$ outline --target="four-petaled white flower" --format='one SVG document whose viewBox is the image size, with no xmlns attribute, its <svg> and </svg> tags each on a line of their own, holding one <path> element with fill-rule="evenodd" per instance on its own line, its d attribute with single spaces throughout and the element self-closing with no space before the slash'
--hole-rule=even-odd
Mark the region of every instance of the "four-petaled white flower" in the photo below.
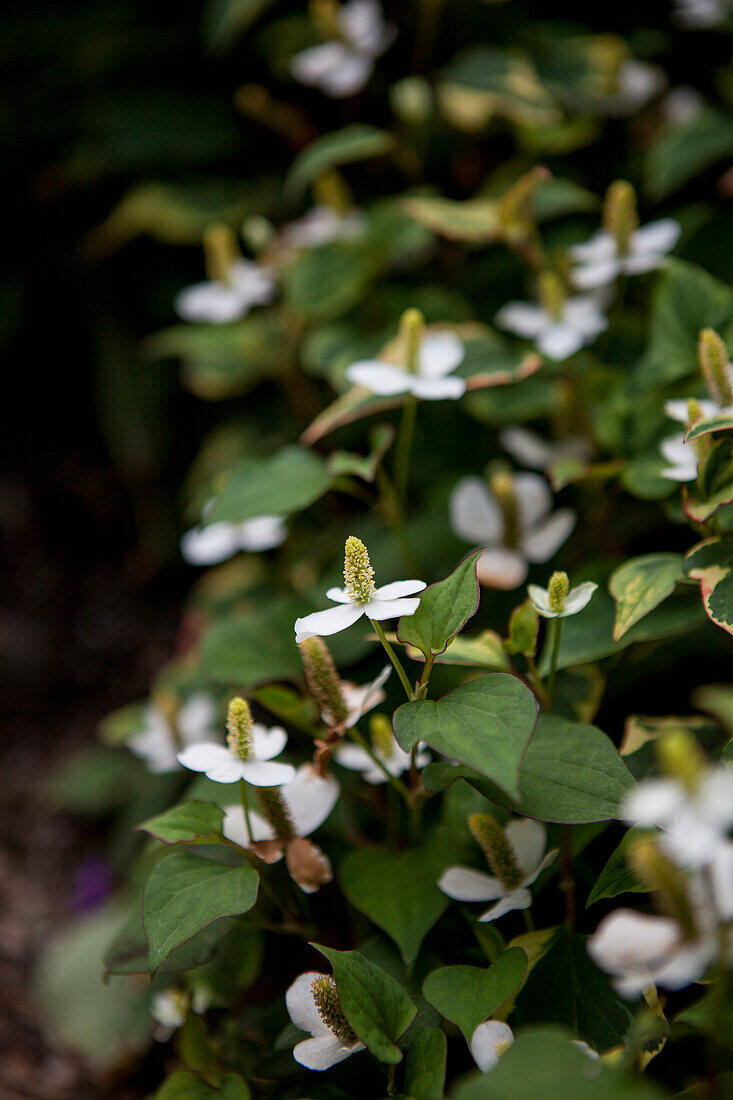
<svg viewBox="0 0 733 1100">
<path fill-rule="evenodd" d="M 420 602 L 419 598 L 411 598 L 426 587 L 425 582 L 417 580 L 395 581 L 375 589 L 372 598 L 363 602 L 351 598 L 345 588 L 333 587 L 326 592 L 326 597 L 338 605 L 300 618 L 295 623 L 296 643 L 314 636 L 328 636 L 346 629 L 363 616 L 373 620 L 381 621 L 414 614 Z"/>
<path fill-rule="evenodd" d="M 596 297 L 588 295 L 567 298 L 558 309 L 556 316 L 541 304 L 512 301 L 500 309 L 495 318 L 496 324 L 522 337 L 534 340 L 539 351 L 544 355 L 556 361 L 565 360 L 586 345 L 590 344 L 607 327 L 608 322 Z"/>
<path fill-rule="evenodd" d="M 624 819 L 635 825 L 645 827 L 655 826 L 661 830 L 660 843 L 680 865 L 690 867 L 704 866 L 715 859 L 721 847 L 726 845 L 729 831 L 733 823 L 733 769 L 723 766 L 710 768 L 691 789 L 677 779 L 670 777 L 656 777 L 643 780 L 625 799 L 623 810 Z"/>
<path fill-rule="evenodd" d="M 145 708 L 143 716 L 143 728 L 128 738 L 127 747 L 136 755 L 144 760 L 149 771 L 156 775 L 179 770 L 177 754 L 182 746 L 190 746 L 202 742 L 220 742 L 220 737 L 215 727 L 216 719 L 216 707 L 211 697 L 203 693 L 193 693 L 181 707 L 175 718 L 175 729 L 169 719 L 157 705 L 151 704 Z"/>
<path fill-rule="evenodd" d="M 385 23 L 379 0 L 348 0 L 337 12 L 339 38 L 301 51 L 291 60 L 291 72 L 295 79 L 304 84 L 316 87 L 333 98 L 344 98 L 355 94 L 367 84 L 373 71 L 375 60 L 385 52 L 393 42 L 397 32 L 393 25 Z"/>
<path fill-rule="evenodd" d="M 275 762 L 274 758 L 282 752 L 287 741 L 287 735 L 281 727 L 268 728 L 259 723 L 253 723 L 251 731 L 251 753 L 245 760 L 234 748 L 216 744 L 204 743 L 194 745 L 177 754 L 179 762 L 191 770 L 204 773 L 211 780 L 222 783 L 234 783 L 241 779 L 255 786 L 274 787 L 289 783 L 295 776 L 295 768 L 290 765 Z"/>
<path fill-rule="evenodd" d="M 283 787 L 280 793 L 292 822 L 294 833 L 299 837 L 309 836 L 328 818 L 339 797 L 340 785 L 334 776 L 321 777 L 309 763 L 298 768 L 292 781 Z M 250 810 L 248 816 L 252 834 L 248 835 L 242 804 L 226 807 L 222 831 L 224 836 L 244 848 L 249 848 L 252 841 L 257 842 L 277 839 L 275 830 L 267 819 L 255 810 Z M 282 852 L 275 858 L 282 858 Z"/>
<path fill-rule="evenodd" d="M 334 241 L 345 240 L 355 240 L 362 236 L 367 223 L 359 210 L 351 210 L 341 213 L 332 207 L 322 204 L 314 207 L 302 217 L 285 227 L 280 236 L 280 242 L 284 247 L 293 249 L 318 247 Z"/>
<path fill-rule="evenodd" d="M 537 433 L 519 426 L 502 429 L 499 435 L 500 446 L 519 464 L 529 469 L 545 470 L 555 463 L 567 459 L 575 459 L 586 461 L 590 456 L 591 448 L 587 440 L 580 436 L 567 438 L 556 442 L 550 442 L 544 439 Z"/>
<path fill-rule="evenodd" d="M 308 1069 L 323 1071 L 344 1060 L 353 1054 L 366 1048 L 350 1028 L 343 1015 L 333 979 L 317 972 L 307 972 L 299 976 L 286 992 L 286 1005 L 291 1019 L 297 1028 L 310 1033 L 311 1038 L 298 1043 L 293 1050 L 294 1059 Z"/>
<path fill-rule="evenodd" d="M 456 535 L 467 542 L 486 547 L 479 560 L 477 573 L 481 584 L 500 589 L 514 589 L 526 580 L 529 563 L 542 563 L 548 561 L 568 538 L 575 526 L 576 516 L 571 509 L 565 507 L 551 513 L 552 496 L 545 480 L 536 473 L 520 473 L 510 479 L 515 514 L 514 523 L 510 524 L 500 501 L 491 487 L 478 477 L 463 478 L 453 489 L 449 503 L 451 526 Z"/>
<path fill-rule="evenodd" d="M 407 393 L 423 400 L 458 399 L 466 392 L 466 380 L 450 374 L 465 358 L 465 347 L 462 341 L 455 333 L 443 331 L 427 334 L 422 338 L 417 356 L 416 369 L 412 371 L 378 359 L 361 361 L 351 364 L 346 371 L 346 377 L 351 382 L 381 396 L 390 396 Z"/>
<path fill-rule="evenodd" d="M 529 908 L 532 898 L 529 888 L 540 874 L 557 856 L 557 848 L 544 854 L 546 843 L 546 827 L 541 823 L 532 819 L 514 818 L 506 825 L 503 831 L 522 877 L 516 886 L 507 886 L 499 877 L 464 866 L 449 867 L 442 875 L 438 882 L 439 889 L 455 900 L 467 902 L 496 900 L 496 904 L 492 906 L 477 919 L 483 922 L 495 920 L 510 911 Z"/>
<path fill-rule="evenodd" d="M 550 590 L 537 585 L 529 584 L 527 589 L 531 602 L 539 614 L 545 618 L 563 618 L 576 614 L 585 608 L 598 586 L 595 582 L 585 582 L 569 590 L 560 609 L 553 609 Z"/>
<path fill-rule="evenodd" d="M 363 780 L 375 786 L 387 782 L 385 773 L 362 746 L 344 741 L 335 751 L 335 761 L 345 768 L 361 772 Z M 386 744 L 381 741 L 373 745 L 373 752 L 392 776 L 398 777 L 411 767 L 411 754 L 404 751 L 392 737 L 390 742 Z M 415 760 L 416 768 L 421 769 L 431 761 L 430 754 L 419 747 Z"/>
<path fill-rule="evenodd" d="M 240 523 L 215 522 L 205 527 L 193 528 L 184 534 L 180 543 L 182 556 L 190 565 L 215 565 L 227 560 L 240 551 L 257 553 L 279 546 L 287 539 L 287 529 L 282 517 L 264 515 L 251 518 Z"/>
<path fill-rule="evenodd" d="M 644 273 L 662 267 L 668 254 L 676 245 L 681 231 L 679 223 L 668 218 L 655 221 L 632 232 L 625 252 L 620 253 L 617 242 L 611 234 L 603 229 L 596 232 L 587 242 L 574 246 L 570 250 L 571 259 L 578 264 L 571 270 L 571 281 L 580 289 L 588 290 L 610 285 L 621 273 L 631 275 Z"/>
<path fill-rule="evenodd" d="M 275 295 L 275 282 L 273 274 L 266 268 L 250 260 L 238 259 L 229 268 L 227 280 L 214 279 L 200 282 L 180 291 L 175 300 L 175 309 L 182 319 L 189 322 L 222 324 L 237 320 L 245 316 L 252 307 L 269 303 Z"/>
<path fill-rule="evenodd" d="M 489 1019 L 480 1024 L 474 1031 L 471 1038 L 470 1047 L 471 1053 L 477 1066 L 482 1073 L 487 1073 L 495 1067 L 501 1056 L 514 1042 L 513 1030 L 505 1022 Z"/>
</svg>

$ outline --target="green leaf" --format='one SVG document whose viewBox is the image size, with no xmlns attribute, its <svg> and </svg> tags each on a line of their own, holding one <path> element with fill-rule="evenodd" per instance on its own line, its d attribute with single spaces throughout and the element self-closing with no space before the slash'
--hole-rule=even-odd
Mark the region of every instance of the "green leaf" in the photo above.
<svg viewBox="0 0 733 1100">
<path fill-rule="evenodd" d="M 587 951 L 587 937 L 563 926 L 554 942 L 535 966 L 517 1000 L 516 1011 L 521 1022 L 539 1022 L 549 1019 L 569 1027 L 595 1050 L 601 1054 L 621 1043 L 634 1018 L 634 1012 L 612 989 L 609 978 L 591 960 Z"/>
<path fill-rule="evenodd" d="M 373 1055 L 382 1063 L 395 1064 L 402 1060 L 402 1053 L 396 1044 L 416 1015 L 417 1009 L 403 987 L 380 967 L 370 962 L 357 951 L 340 951 L 314 944 L 332 965 L 341 1005 L 348 1022 Z"/>
<path fill-rule="evenodd" d="M 434 971 L 424 980 L 423 991 L 426 1000 L 445 1017 L 460 1028 L 469 1044 L 476 1027 L 495 1012 L 497 1008 L 515 992 L 524 980 L 527 970 L 527 956 L 521 948 L 514 947 L 502 953 L 494 964 L 487 968 L 463 965 L 444 967 Z"/>
<path fill-rule="evenodd" d="M 699 112 L 685 125 L 669 124 L 649 146 L 646 157 L 645 172 L 645 190 L 656 203 L 665 198 L 720 160 L 729 159 L 733 152 L 733 119 L 719 112 L 706 108 Z"/>
<path fill-rule="evenodd" d="M 224 618 L 214 623 L 204 635 L 201 650 L 201 663 L 204 674 L 219 684 L 235 685 L 241 692 L 263 683 L 280 680 L 298 680 L 302 669 L 298 651 L 294 643 L 293 622 L 305 610 L 300 602 L 289 599 L 274 600 L 268 609 L 234 619 Z"/>
<path fill-rule="evenodd" d="M 627 892 L 645 892 L 645 888 L 634 875 L 629 866 L 628 855 L 631 848 L 641 837 L 648 835 L 648 831 L 641 829 L 630 829 L 625 835 L 604 866 L 586 902 L 586 908 L 598 901 L 604 899 L 612 898 Z"/>
<path fill-rule="evenodd" d="M 284 269 L 282 280 L 285 297 L 292 308 L 306 317 L 322 321 L 336 319 L 360 302 L 366 293 L 372 276 L 372 269 L 358 249 L 351 243 L 333 242 L 317 248 L 302 250 Z"/>
<path fill-rule="evenodd" d="M 697 421 L 695 425 L 686 432 L 685 441 L 691 441 L 706 435 L 716 433 L 722 431 L 729 431 L 733 430 L 733 416 L 729 413 L 721 413 L 710 418 Z"/>
<path fill-rule="evenodd" d="M 521 765 L 518 797 L 512 800 L 494 783 L 470 769 L 444 764 L 431 764 L 423 771 L 423 779 L 428 790 L 440 790 L 459 778 L 465 778 L 488 799 L 517 813 L 544 821 L 575 824 L 615 819 L 619 816 L 622 800 L 635 782 L 612 742 L 602 731 L 591 725 L 571 722 L 557 716 L 542 714 Z"/>
<path fill-rule="evenodd" d="M 452 1095 L 452 1100 L 528 1100 L 532 1098 L 561 1098 L 565 1100 L 661 1100 L 665 1094 L 651 1082 L 641 1078 L 630 1077 L 620 1069 L 597 1062 L 589 1064 L 588 1056 L 572 1044 L 573 1035 L 554 1027 L 533 1027 L 518 1034 L 515 1043 L 501 1057 L 497 1066 L 487 1075 L 476 1074 L 460 1083 Z"/>
<path fill-rule="evenodd" d="M 695 580 L 699 580 L 705 609 L 711 621 L 733 635 L 733 540 L 715 537 L 703 541 L 689 551 L 685 558 L 684 567 L 686 575 Z"/>
<path fill-rule="evenodd" d="M 339 880 L 348 900 L 395 941 L 408 967 L 414 963 L 424 937 L 448 906 L 450 900 L 437 887 L 437 879 L 451 860 L 451 849 L 435 831 L 427 844 L 404 852 L 393 852 L 364 849 L 353 852 L 346 857 L 339 870 Z"/>
<path fill-rule="evenodd" d="M 525 656 L 534 656 L 536 652 L 539 622 L 539 616 L 531 600 L 527 599 L 512 612 L 509 622 L 509 637 L 504 643 L 504 650 L 510 654 L 521 654 Z"/>
<path fill-rule="evenodd" d="M 288 446 L 267 458 L 249 458 L 239 462 L 229 472 L 225 482 L 206 515 L 204 525 L 221 521 L 239 523 L 251 518 L 264 515 L 286 516 L 306 508 L 325 493 L 331 485 L 332 478 L 320 457 L 306 447 Z"/>
<path fill-rule="evenodd" d="M 451 641 L 445 651 L 436 658 L 436 664 L 466 666 L 487 669 L 494 671 L 509 671 L 511 667 L 500 636 L 493 630 L 488 629 L 473 637 L 460 635 Z M 407 651 L 409 656 L 417 660 L 424 660 L 423 653 L 409 645 Z"/>
<path fill-rule="evenodd" d="M 250 1100 L 251 1094 L 249 1087 L 239 1075 L 234 1073 L 224 1074 L 220 1089 L 208 1084 L 194 1074 L 187 1071 L 177 1071 L 170 1075 L 153 1095 L 153 1100 Z"/>
<path fill-rule="evenodd" d="M 676 584 L 684 578 L 681 555 L 672 553 L 648 554 L 626 562 L 614 571 L 609 581 L 609 589 L 617 604 L 613 639 L 616 643 L 633 625 L 647 615 L 673 592 Z"/>
<path fill-rule="evenodd" d="M 418 1032 L 409 1048 L 405 1070 L 405 1092 L 414 1100 L 443 1100 L 446 1070 L 447 1044 L 445 1035 L 441 1029 L 436 1027 L 427 1027 Z"/>
<path fill-rule="evenodd" d="M 701 465 L 697 481 L 687 488 L 683 501 L 685 513 L 695 523 L 704 524 L 724 505 L 733 501 L 733 437 L 727 436 L 714 443 Z"/>
<path fill-rule="evenodd" d="M 391 151 L 394 143 L 394 137 L 386 131 L 367 124 L 351 124 L 339 130 L 321 135 L 300 152 L 293 162 L 285 182 L 285 195 L 293 199 L 320 176 L 342 165 L 383 155 Z"/>
<path fill-rule="evenodd" d="M 148 945 L 143 927 L 140 900 L 138 900 L 129 919 L 109 947 L 103 958 L 106 975 L 148 974 Z M 175 974 L 207 964 L 218 954 L 222 941 L 232 933 L 234 920 L 223 919 L 208 926 L 174 950 L 159 967 L 158 974 Z"/>
<path fill-rule="evenodd" d="M 459 201 L 438 197 L 418 197 L 403 199 L 403 208 L 408 215 L 420 224 L 446 239 L 480 244 L 491 242 L 497 238 L 500 228 L 497 216 L 498 205 L 496 201 L 481 198 Z"/>
<path fill-rule="evenodd" d="M 148 968 L 152 975 L 172 951 L 212 922 L 224 916 L 238 915 L 249 911 L 256 903 L 259 879 L 256 871 L 249 867 L 232 867 L 204 860 L 189 852 L 174 852 L 158 862 L 146 882 L 142 901 L 143 923 L 149 946 Z"/>
<path fill-rule="evenodd" d="M 480 45 L 461 50 L 441 73 L 442 81 L 449 86 L 454 84 L 478 92 L 490 93 L 490 114 L 498 112 L 518 122 L 539 125 L 559 121 L 561 117 L 556 101 L 540 80 L 532 63 L 524 54 L 489 45 Z"/>
<path fill-rule="evenodd" d="M 496 673 L 470 682 L 456 689 L 437 702 L 426 700 L 410 702 L 399 707 L 394 716 L 395 737 L 402 748 L 408 752 L 419 741 L 425 741 L 439 752 L 477 769 L 511 796 L 518 796 L 519 766 L 533 733 L 537 716 L 537 703 L 533 693 L 517 678 L 507 673 Z"/>
<path fill-rule="evenodd" d="M 209 49 L 215 52 L 224 51 L 234 46 L 237 41 L 266 10 L 273 5 L 274 0 L 208 0 L 204 15 L 204 38 Z"/>
<path fill-rule="evenodd" d="M 376 427 L 370 435 L 371 452 L 366 456 L 340 450 L 333 451 L 328 460 L 328 469 L 334 477 L 345 476 L 356 476 L 369 483 L 374 483 L 380 462 L 393 443 L 396 433 L 394 428 L 390 425 L 383 424 Z"/>
<path fill-rule="evenodd" d="M 215 843 L 222 839 L 223 810 L 214 804 L 194 801 L 173 807 L 137 826 L 138 829 L 145 832 L 166 844 L 204 844 Z"/>
<path fill-rule="evenodd" d="M 414 615 L 400 619 L 397 634 L 399 641 L 417 648 L 427 657 L 443 653 L 462 628 L 477 611 L 480 599 L 480 591 L 477 575 L 477 566 L 482 550 L 478 550 L 464 558 L 454 572 L 447 578 L 428 587 L 421 595 L 419 607 Z"/>
</svg>

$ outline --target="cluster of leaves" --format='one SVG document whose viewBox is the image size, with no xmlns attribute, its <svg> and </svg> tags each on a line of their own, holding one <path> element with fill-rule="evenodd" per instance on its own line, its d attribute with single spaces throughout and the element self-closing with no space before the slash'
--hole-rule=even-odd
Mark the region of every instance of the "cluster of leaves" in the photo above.
<svg viewBox="0 0 733 1100">
<path fill-rule="evenodd" d="M 709 329 L 733 347 L 728 175 L 720 167 L 733 149 L 729 72 L 712 74 L 728 22 L 710 32 L 642 27 L 635 11 L 616 34 L 569 6 L 471 0 L 386 5 L 397 36 L 356 94 L 331 100 L 294 82 L 292 60 L 327 37 L 338 8 L 251 0 L 220 0 L 206 8 L 206 43 L 213 59 L 249 74 L 234 94 L 249 153 L 245 181 L 138 181 L 93 234 L 90 248 L 109 253 L 141 235 L 190 248 L 192 271 L 206 229 L 224 224 L 274 282 L 271 297 L 228 323 L 176 323 L 145 340 L 146 370 L 177 361 L 185 389 L 219 409 L 185 483 L 185 526 L 230 534 L 267 515 L 285 526 L 266 552 L 232 552 L 198 578 L 183 615 L 181 652 L 160 671 L 149 701 L 111 716 L 101 731 L 105 747 L 58 777 L 50 794 L 70 810 L 114 815 L 114 854 L 126 876 L 117 896 L 52 947 L 38 985 L 65 1039 L 102 1068 L 150 1042 L 155 1015 L 178 1060 L 155 1098 L 340 1097 L 478 1098 L 700 1096 L 729 1082 L 730 1041 L 692 990 L 627 1003 L 586 951 L 588 937 L 618 894 L 647 907 L 644 885 L 626 859 L 634 839 L 619 823 L 634 785 L 657 771 L 654 745 L 670 727 L 695 732 L 712 758 L 730 759 L 732 697 L 723 680 L 733 619 L 733 413 L 725 405 L 685 424 L 694 470 L 681 492 L 659 447 L 673 432 L 665 402 L 704 396 L 698 340 Z M 341 795 L 317 835 L 330 869 L 307 896 L 290 860 L 234 839 L 226 821 L 240 790 L 180 768 L 175 755 L 187 742 L 185 709 L 207 700 L 206 741 L 223 735 L 227 705 L 234 695 L 247 697 L 257 717 L 288 730 L 287 761 L 339 780 Z M 572 296 L 572 252 L 598 224 L 607 187 L 622 174 L 682 227 L 677 256 L 616 282 L 605 331 L 563 357 L 497 332 L 493 319 L 510 298 L 534 297 L 548 274 Z M 417 609 L 387 631 L 363 618 L 328 640 L 340 680 L 368 681 L 379 672 L 380 641 L 395 667 L 366 733 L 332 719 L 305 672 L 292 627 L 320 608 L 325 590 L 339 579 L 345 538 L 356 535 L 367 546 L 380 583 L 408 574 L 426 580 Z M 456 864 L 480 860 L 467 822 L 488 814 L 499 827 L 518 817 L 542 823 L 560 858 L 539 869 L 529 928 L 510 910 L 488 923 L 438 885 Z M 547 584 L 550 555 L 508 535 L 521 484 L 504 451 L 541 470 L 577 526 L 555 559 L 573 580 L 600 586 L 576 614 L 547 619 L 538 598 L 524 599 L 524 577 Z M 419 400 L 409 392 L 375 393 L 347 377 L 355 361 L 409 366 L 409 315 L 426 321 L 416 340 L 447 332 L 462 346 L 457 400 Z M 285 995 L 301 972 L 315 970 L 334 974 L 342 1041 L 358 1050 L 318 1079 L 292 1057 L 302 1034 L 288 1018 Z M 456 487 L 486 470 L 485 497 L 501 474 L 510 499 L 484 539 L 519 560 L 520 579 L 498 575 L 455 514 Z M 313 200 L 337 219 L 358 213 L 359 232 L 294 246 L 286 230 Z M 474 1047 L 477 1028 L 509 1021 L 517 1038 L 487 1075 Z M 380 783 L 338 763 L 349 737 L 370 756 Z M 506 440 L 529 424 L 539 435 L 540 459 Z M 701 72 L 687 70 L 691 34 L 699 34 L 710 54 Z M 714 1060 L 705 1065 L 701 1038 L 712 1031 Z M 679 83 L 700 85 L 679 109 Z M 209 144 L 226 130 L 215 120 L 205 127 Z M 108 986 L 96 984 L 103 942 Z M 724 988 L 714 1011 L 730 1020 Z"/>
</svg>

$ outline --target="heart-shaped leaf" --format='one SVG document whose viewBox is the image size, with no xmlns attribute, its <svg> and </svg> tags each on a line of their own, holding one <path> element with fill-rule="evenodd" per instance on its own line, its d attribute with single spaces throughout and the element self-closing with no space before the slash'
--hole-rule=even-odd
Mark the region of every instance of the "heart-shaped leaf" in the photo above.
<svg viewBox="0 0 733 1100">
<path fill-rule="evenodd" d="M 617 604 L 613 640 L 617 641 L 637 622 L 648 614 L 673 592 L 677 582 L 684 578 L 681 555 L 672 553 L 649 554 L 630 560 L 615 570 L 609 581 L 609 589 Z"/>
<path fill-rule="evenodd" d="M 427 977 L 423 985 L 425 999 L 446 1018 L 458 1026 L 469 1044 L 476 1027 L 491 1015 L 506 1000 L 511 996 L 524 980 L 527 969 L 527 958 L 522 948 L 515 947 L 503 952 L 495 963 L 487 968 L 463 965 L 444 967 L 434 971 Z"/>
<path fill-rule="evenodd" d="M 537 716 L 537 703 L 534 695 L 517 677 L 503 673 L 495 673 L 461 686 L 438 701 L 424 700 L 403 704 L 394 715 L 394 730 L 397 741 L 406 752 L 420 741 L 424 741 L 441 753 L 476 769 L 513 797 L 519 796 L 519 767 L 533 733 Z"/>
<path fill-rule="evenodd" d="M 332 965 L 340 1002 L 348 1022 L 373 1055 L 381 1062 L 394 1065 L 402 1059 L 402 1053 L 396 1043 L 415 1017 L 417 1010 L 405 989 L 380 967 L 370 962 L 357 951 L 340 951 L 314 944 Z"/>
<path fill-rule="evenodd" d="M 157 862 L 146 883 L 142 900 L 143 923 L 149 946 L 148 963 L 150 973 L 154 974 L 160 965 L 173 950 L 219 917 L 238 915 L 249 911 L 256 903 L 259 879 L 256 871 L 249 867 L 232 867 L 202 859 L 189 852 L 176 852 Z"/>
<path fill-rule="evenodd" d="M 714 537 L 703 541 L 689 551 L 685 558 L 684 565 L 685 572 L 691 579 L 700 580 L 704 606 L 712 622 L 733 635 L 733 540 Z"/>
<path fill-rule="evenodd" d="M 464 558 L 454 572 L 446 579 L 430 586 L 422 593 L 416 614 L 400 619 L 397 634 L 399 640 L 420 650 L 427 657 L 443 653 L 465 624 L 477 611 L 480 599 L 480 591 L 477 575 L 477 564 L 482 551 L 478 550 Z"/>
<path fill-rule="evenodd" d="M 222 839 L 223 810 L 214 804 L 197 801 L 192 801 L 172 808 L 137 826 L 139 830 L 143 831 L 166 844 L 205 844 L 216 843 Z"/>
</svg>

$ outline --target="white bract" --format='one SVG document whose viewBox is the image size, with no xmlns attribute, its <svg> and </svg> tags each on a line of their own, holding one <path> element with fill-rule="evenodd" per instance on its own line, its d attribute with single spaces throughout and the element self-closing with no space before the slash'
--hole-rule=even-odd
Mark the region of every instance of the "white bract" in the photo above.
<svg viewBox="0 0 733 1100">
<path fill-rule="evenodd" d="M 546 830 L 543 824 L 532 819 L 514 818 L 504 827 L 504 833 L 522 877 L 516 886 L 507 886 L 499 877 L 464 866 L 449 867 L 442 875 L 438 882 L 439 889 L 455 900 L 467 902 L 492 900 L 497 902 L 478 918 L 482 922 L 495 920 L 510 911 L 529 908 L 532 898 L 529 888 L 540 874 L 557 856 L 557 848 L 545 854 Z"/>
<path fill-rule="evenodd" d="M 364 1049 L 364 1045 L 348 1027 L 339 1008 L 335 1010 L 332 1006 L 319 1007 L 316 1000 L 320 984 L 331 983 L 336 998 L 334 980 L 316 972 L 307 972 L 298 977 L 286 992 L 286 1004 L 291 1020 L 297 1028 L 310 1033 L 311 1038 L 298 1043 L 293 1050 L 294 1059 L 308 1069 L 323 1071 L 344 1060 L 352 1054 Z M 335 1023 L 336 1031 L 323 1017 L 331 1016 Z M 336 1022 L 337 1015 L 343 1017 Z"/>
<path fill-rule="evenodd" d="M 393 42 L 397 32 L 393 25 L 385 23 L 379 0 L 348 0 L 337 12 L 339 38 L 299 52 L 291 61 L 291 72 L 294 78 L 305 85 L 316 87 L 333 98 L 344 98 L 355 94 L 367 84 L 373 71 L 375 60 L 385 52 Z"/>
<path fill-rule="evenodd" d="M 364 217 L 359 210 L 351 210 L 341 213 L 330 206 L 322 204 L 314 207 L 301 218 L 293 222 L 282 231 L 280 241 L 286 248 L 314 248 L 334 241 L 357 239 L 363 235 L 366 225 Z"/>
<path fill-rule="evenodd" d="M 266 268 L 252 261 L 239 258 L 229 268 L 227 280 L 212 279 L 195 284 L 181 291 L 175 299 L 175 309 L 183 320 L 196 323 L 205 322 L 219 324 L 231 322 L 244 317 L 252 307 L 269 303 L 275 295 L 275 282 L 273 274 Z"/>
<path fill-rule="evenodd" d="M 606 230 L 599 230 L 585 243 L 574 246 L 570 249 L 570 257 L 576 264 L 571 273 L 571 280 L 579 289 L 590 290 L 609 285 L 621 274 L 632 275 L 648 272 L 663 266 L 667 254 L 673 249 L 679 239 L 681 227 L 674 219 L 659 219 L 635 230 L 631 233 L 626 251 L 620 253 L 616 239 Z"/>
<path fill-rule="evenodd" d="M 560 610 L 553 609 L 549 590 L 533 584 L 528 585 L 528 594 L 533 605 L 539 614 L 546 618 L 562 618 L 576 614 L 585 608 L 598 586 L 595 582 L 585 582 L 569 590 Z"/>
<path fill-rule="evenodd" d="M 699 457 L 692 441 L 685 441 L 685 433 L 680 432 L 666 438 L 659 445 L 660 452 L 669 465 L 664 467 L 661 471 L 661 477 L 680 482 L 688 482 L 697 478 Z"/>
<path fill-rule="evenodd" d="M 592 295 L 567 298 L 558 309 L 555 315 L 541 304 L 513 301 L 506 304 L 495 316 L 496 324 L 522 337 L 534 340 L 539 351 L 544 355 L 556 361 L 565 360 L 586 345 L 590 344 L 607 327 L 608 322 L 597 299 Z"/>
<path fill-rule="evenodd" d="M 620 64 L 617 75 L 617 91 L 601 97 L 598 104 L 601 111 L 606 115 L 619 117 L 633 114 L 646 104 L 655 96 L 662 92 L 668 82 L 663 68 L 631 57 Z"/>
<path fill-rule="evenodd" d="M 688 29 L 704 29 L 714 26 L 723 21 L 730 12 L 730 6 L 723 0 L 676 0 L 676 6 L 673 14 L 674 20 L 679 26 Z"/>
<path fill-rule="evenodd" d="M 335 759 L 338 764 L 351 770 L 359 771 L 366 782 L 377 786 L 388 781 L 384 772 L 375 762 L 364 748 L 356 744 L 345 742 L 336 749 Z M 411 754 L 406 752 L 392 738 L 392 743 L 387 745 L 380 743 L 373 746 L 374 755 L 381 761 L 391 776 L 398 777 L 411 767 Z M 419 748 L 415 760 L 416 767 L 420 769 L 430 763 L 431 757 L 429 753 Z"/>
<path fill-rule="evenodd" d="M 351 364 L 346 371 L 346 377 L 351 382 L 381 396 L 391 396 L 407 393 L 425 400 L 458 399 L 466 392 L 466 380 L 450 374 L 465 358 L 465 347 L 462 341 L 455 333 L 444 331 L 426 334 L 421 340 L 414 371 L 379 360 L 365 360 Z"/>
<path fill-rule="evenodd" d="M 313 833 L 329 816 L 339 797 L 340 785 L 333 776 L 321 777 L 309 763 L 298 768 L 292 781 L 283 787 L 280 793 L 293 825 L 296 836 L 305 837 Z M 251 837 L 248 832 L 241 803 L 226 807 L 222 831 L 225 837 L 245 848 L 249 848 L 252 841 L 257 842 L 277 839 L 275 831 L 269 821 L 255 810 L 250 810 L 248 816 L 251 829 Z"/>
<path fill-rule="evenodd" d="M 581 437 L 570 437 L 557 442 L 550 442 L 544 439 L 537 433 L 525 428 L 517 426 L 504 429 L 499 434 L 500 445 L 519 464 L 529 469 L 543 470 L 558 462 L 567 459 L 576 459 L 584 461 L 589 458 L 591 451 L 588 441 Z"/>
<path fill-rule="evenodd" d="M 501 503 L 489 484 L 477 477 L 464 478 L 453 489 L 449 502 L 450 522 L 455 535 L 469 543 L 486 547 L 478 562 L 478 576 L 481 583 L 493 588 L 512 589 L 522 584 L 527 577 L 528 563 L 542 563 L 548 561 L 568 538 L 575 526 L 576 514 L 566 507 L 552 512 L 552 495 L 544 479 L 535 473 L 520 473 L 512 477 L 512 491 L 515 502 L 515 531 L 511 530 Z"/>
<path fill-rule="evenodd" d="M 132 752 L 144 760 L 150 772 L 157 774 L 172 772 L 180 769 L 177 755 L 181 747 L 191 746 L 201 742 L 219 742 L 220 738 L 216 728 L 216 707 L 211 697 L 203 693 L 195 693 L 180 707 L 175 719 L 175 728 L 163 711 L 154 704 L 148 705 L 143 712 L 144 728 L 128 737 L 127 746 Z"/>
<path fill-rule="evenodd" d="M 347 708 L 347 716 L 342 728 L 347 730 L 357 725 L 363 715 L 383 701 L 386 697 L 383 688 L 392 671 L 391 665 L 386 665 L 375 680 L 368 684 L 360 686 L 348 681 L 341 681 L 341 693 Z"/>
<path fill-rule="evenodd" d="M 179 762 L 191 770 L 204 773 L 211 780 L 222 783 L 234 783 L 241 779 L 255 786 L 274 787 L 289 783 L 295 776 L 295 769 L 290 765 L 275 762 L 273 758 L 281 753 L 287 741 L 287 735 L 281 727 L 268 728 L 259 723 L 253 723 L 251 733 L 251 755 L 246 760 L 230 747 L 216 744 L 204 743 L 191 746 L 178 754 Z"/>
<path fill-rule="evenodd" d="M 487 1073 L 495 1067 L 501 1056 L 514 1042 L 513 1030 L 506 1023 L 496 1020 L 486 1020 L 475 1029 L 471 1038 L 470 1047 L 471 1053 L 477 1066 L 482 1073 Z"/>
<path fill-rule="evenodd" d="M 191 565 L 215 565 L 227 560 L 239 552 L 261 552 L 281 545 L 287 537 L 287 529 L 282 517 L 264 515 L 251 518 L 240 523 L 216 522 L 204 527 L 193 528 L 184 534 L 180 543 L 182 556 Z"/>
<path fill-rule="evenodd" d="M 729 831 L 733 825 L 733 769 L 721 766 L 709 769 L 693 787 L 686 786 L 678 779 L 667 777 L 645 779 L 625 798 L 623 809 L 624 819 L 632 824 L 644 827 L 655 826 L 661 830 L 660 842 L 676 862 L 686 867 L 698 867 L 708 864 L 716 858 L 722 846 L 726 845 Z"/>
</svg>

